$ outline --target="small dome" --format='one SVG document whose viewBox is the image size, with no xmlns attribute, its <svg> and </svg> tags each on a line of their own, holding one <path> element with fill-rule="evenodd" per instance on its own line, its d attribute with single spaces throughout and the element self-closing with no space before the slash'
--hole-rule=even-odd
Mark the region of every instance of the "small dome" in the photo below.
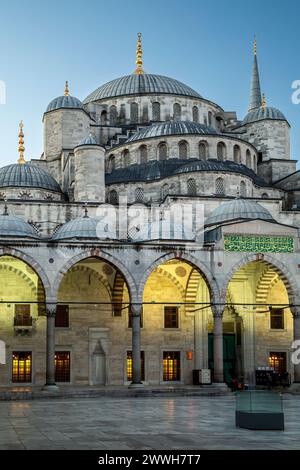
<svg viewBox="0 0 300 470">
<path fill-rule="evenodd" d="M 26 187 L 44 189 L 58 192 L 62 192 L 59 185 L 54 178 L 45 171 L 36 166 L 27 163 L 25 164 L 13 164 L 0 168 L 0 188 L 9 187 L 16 187 L 21 188 Z"/>
<path fill-rule="evenodd" d="M 116 235 L 111 231 L 107 227 L 100 219 L 84 216 L 86 217 L 77 218 L 70 221 L 59 227 L 57 231 L 53 235 L 52 239 L 56 241 L 61 240 L 74 238 L 79 239 L 100 239 L 98 240 L 116 239 Z"/>
<path fill-rule="evenodd" d="M 246 124 L 258 121 L 265 120 L 283 120 L 287 121 L 283 113 L 279 110 L 275 108 L 271 107 L 261 107 L 252 111 L 247 114 L 243 121 L 243 124 Z"/>
<path fill-rule="evenodd" d="M 136 232 L 132 238 L 132 242 L 144 242 L 156 240 L 180 240 L 191 241 L 195 240 L 195 235 L 189 230 L 185 230 L 183 225 L 177 224 L 168 220 L 162 220 L 156 221 L 143 225 L 140 230 Z"/>
<path fill-rule="evenodd" d="M 161 137 L 173 135 L 188 135 L 192 134 L 203 135 L 217 135 L 217 131 L 214 129 L 202 124 L 190 121 L 168 121 L 163 123 L 157 124 L 153 124 L 137 132 L 127 139 L 126 143 L 132 142 L 145 139 L 157 137 Z"/>
<path fill-rule="evenodd" d="M 90 135 L 83 139 L 79 144 L 80 145 L 97 145 L 97 143 L 95 139 L 92 135 L 91 133 Z"/>
<path fill-rule="evenodd" d="M 99 87 L 84 100 L 84 104 L 100 100 L 122 96 L 148 94 L 168 94 L 186 96 L 196 98 L 201 98 L 201 95 L 188 86 L 177 80 L 165 76 L 143 73 L 145 74 L 132 74 L 115 79 Z"/>
<path fill-rule="evenodd" d="M 46 112 L 48 112 L 59 109 L 63 108 L 78 109 L 82 109 L 83 105 L 81 101 L 77 98 L 70 95 L 67 96 L 63 95 L 52 100 L 49 104 L 46 110 Z"/>
<path fill-rule="evenodd" d="M 36 231 L 30 224 L 26 222 L 22 219 L 12 215 L 4 214 L 0 216 L 0 237 L 15 237 L 30 238 L 37 239 L 40 237 Z"/>
<path fill-rule="evenodd" d="M 253 220 L 257 219 L 269 221 L 274 221 L 273 217 L 268 210 L 256 202 L 254 201 L 242 199 L 235 199 L 223 203 L 216 208 L 207 218 L 205 222 L 205 226 L 217 225 L 225 222 L 241 220 Z"/>
</svg>

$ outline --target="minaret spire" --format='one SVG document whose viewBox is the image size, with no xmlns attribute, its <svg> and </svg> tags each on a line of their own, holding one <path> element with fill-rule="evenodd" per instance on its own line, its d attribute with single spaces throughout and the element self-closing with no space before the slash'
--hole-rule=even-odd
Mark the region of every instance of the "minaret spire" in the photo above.
<svg viewBox="0 0 300 470">
<path fill-rule="evenodd" d="M 138 75 L 144 74 L 143 67 L 142 69 L 143 62 L 142 57 L 143 53 L 142 48 L 142 39 L 141 41 L 142 36 L 141 33 L 138 33 L 137 38 L 136 60 L 136 65 L 137 65 L 136 69 L 134 73 Z"/>
<path fill-rule="evenodd" d="M 253 53 L 254 51 L 254 60 L 252 72 L 251 86 L 250 99 L 249 107 L 249 111 L 251 111 L 258 108 L 262 106 L 262 100 L 260 84 L 259 72 L 257 58 L 257 43 L 256 36 L 254 36 Z"/>
<path fill-rule="evenodd" d="M 24 144 L 24 136 L 23 129 L 24 125 L 22 120 L 19 124 L 20 131 L 19 132 L 19 145 L 18 150 L 19 154 L 18 163 L 21 164 L 25 164 L 26 162 L 24 158 L 24 153 L 25 149 Z"/>
</svg>

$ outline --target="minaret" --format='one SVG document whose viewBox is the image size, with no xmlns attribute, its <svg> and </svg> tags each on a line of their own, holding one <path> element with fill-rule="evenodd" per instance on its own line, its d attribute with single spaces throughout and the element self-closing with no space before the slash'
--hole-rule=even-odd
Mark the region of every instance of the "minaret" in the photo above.
<svg viewBox="0 0 300 470">
<path fill-rule="evenodd" d="M 259 72 L 257 58 L 257 46 L 256 35 L 254 38 L 254 46 L 253 44 L 254 52 L 254 60 L 252 72 L 251 86 L 250 99 L 249 108 L 249 112 L 261 107 L 262 103 L 261 89 L 260 86 Z"/>
<path fill-rule="evenodd" d="M 142 69 L 143 62 L 142 57 L 143 53 L 142 48 L 142 44 L 141 40 L 142 36 L 141 33 L 138 33 L 137 38 L 136 60 L 136 63 L 137 67 L 134 73 L 138 75 L 144 74 L 143 67 Z"/>
<path fill-rule="evenodd" d="M 19 133 L 19 144 L 18 151 L 19 153 L 18 164 L 25 164 L 26 162 L 24 158 L 24 153 L 25 149 L 24 144 L 24 136 L 23 129 L 24 125 L 22 120 L 19 125 L 20 130 Z"/>
</svg>

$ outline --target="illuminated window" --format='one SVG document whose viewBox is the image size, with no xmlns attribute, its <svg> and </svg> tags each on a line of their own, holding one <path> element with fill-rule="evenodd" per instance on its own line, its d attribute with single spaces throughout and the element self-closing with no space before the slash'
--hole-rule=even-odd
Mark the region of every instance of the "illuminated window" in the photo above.
<svg viewBox="0 0 300 470">
<path fill-rule="evenodd" d="M 180 352 L 176 351 L 164 351 L 163 354 L 163 380 L 166 381 L 179 381 L 180 379 Z"/>
<path fill-rule="evenodd" d="M 16 304 L 15 306 L 15 310 L 14 325 L 17 326 L 32 326 L 32 319 L 30 315 L 30 304 Z"/>
<path fill-rule="evenodd" d="M 30 383 L 32 374 L 32 353 L 27 351 L 25 352 L 21 352 L 17 351 L 12 353 L 12 383 Z"/>
<path fill-rule="evenodd" d="M 284 329 L 284 309 L 274 308 L 270 308 L 270 321 L 271 329 Z"/>
<path fill-rule="evenodd" d="M 57 308 L 55 320 L 55 327 L 69 327 L 69 306 L 67 305 L 58 305 Z"/>
<path fill-rule="evenodd" d="M 70 352 L 68 351 L 56 351 L 55 354 L 55 381 L 58 382 L 70 382 Z"/>
<path fill-rule="evenodd" d="M 132 351 L 127 351 L 127 379 L 128 381 L 132 381 Z M 141 380 L 144 381 L 145 379 L 145 356 L 144 351 L 141 351 Z"/>
<path fill-rule="evenodd" d="M 177 307 L 168 306 L 164 308 L 164 328 L 178 328 L 179 326 L 179 316 L 178 307 Z"/>
<path fill-rule="evenodd" d="M 132 328 L 132 316 L 131 312 L 129 312 L 128 317 L 128 328 Z M 142 329 L 143 325 L 143 310 L 141 310 L 140 321 L 140 326 Z"/>
<path fill-rule="evenodd" d="M 269 355 L 269 366 L 274 368 L 275 372 L 280 373 L 278 374 L 283 374 L 287 372 L 286 365 L 287 367 L 286 358 L 286 353 L 284 352 L 270 352 Z"/>
</svg>

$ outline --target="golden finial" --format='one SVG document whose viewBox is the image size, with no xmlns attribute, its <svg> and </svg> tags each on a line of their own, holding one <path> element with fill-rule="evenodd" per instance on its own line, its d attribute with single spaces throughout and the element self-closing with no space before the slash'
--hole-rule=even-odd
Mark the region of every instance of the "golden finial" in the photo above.
<svg viewBox="0 0 300 470">
<path fill-rule="evenodd" d="M 68 81 L 66 81 L 65 84 L 65 89 L 64 94 L 65 96 L 69 96 L 69 90 Z"/>
<path fill-rule="evenodd" d="M 253 45 L 254 55 L 255 57 L 257 54 L 257 42 L 256 35 L 254 35 L 254 41 Z"/>
<path fill-rule="evenodd" d="M 265 109 L 266 107 L 266 98 L 264 93 L 262 96 L 262 108 Z"/>
<path fill-rule="evenodd" d="M 141 39 L 142 37 L 141 33 L 138 33 L 137 38 L 136 60 L 136 63 L 137 67 L 135 71 L 135 74 L 141 75 L 139 74 L 144 74 L 144 72 L 142 68 L 143 61 L 142 58 L 143 53 L 142 50 L 142 43 Z"/>
<path fill-rule="evenodd" d="M 24 125 L 22 120 L 19 125 L 20 130 L 19 133 L 19 145 L 18 150 L 19 154 L 18 163 L 21 164 L 25 164 L 26 162 L 24 158 L 24 153 L 25 149 L 24 144 L 24 136 L 23 129 Z"/>
</svg>

